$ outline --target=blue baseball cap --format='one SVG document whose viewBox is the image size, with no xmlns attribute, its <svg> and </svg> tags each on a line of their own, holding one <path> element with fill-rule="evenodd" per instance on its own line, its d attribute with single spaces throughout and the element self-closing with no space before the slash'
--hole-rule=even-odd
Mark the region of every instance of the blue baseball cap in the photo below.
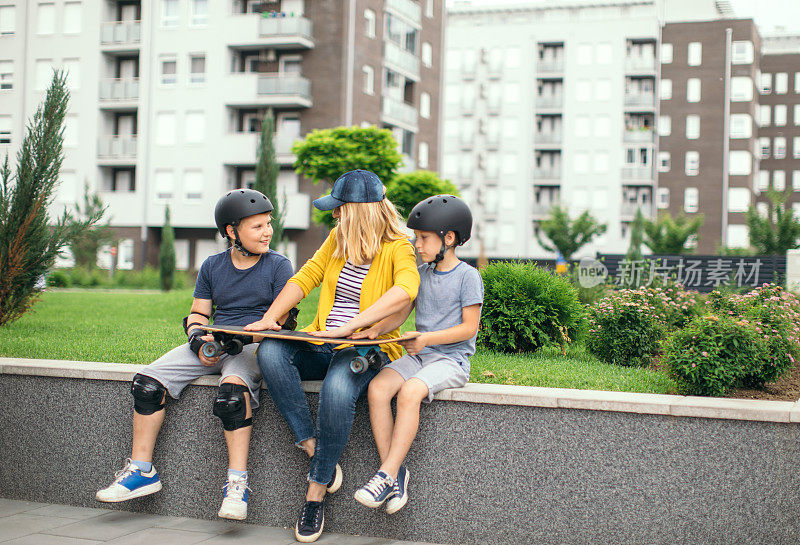
<svg viewBox="0 0 800 545">
<path fill-rule="evenodd" d="M 313 201 L 313 205 L 318 209 L 324 211 L 332 210 L 346 203 L 365 203 L 382 201 L 385 195 L 385 189 L 379 177 L 372 171 L 358 169 L 342 174 L 334 183 L 331 193 Z"/>
</svg>

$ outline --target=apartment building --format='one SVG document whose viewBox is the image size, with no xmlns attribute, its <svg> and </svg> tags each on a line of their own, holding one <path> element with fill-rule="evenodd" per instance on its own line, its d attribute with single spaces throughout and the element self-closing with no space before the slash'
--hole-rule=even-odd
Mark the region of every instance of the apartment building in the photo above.
<svg viewBox="0 0 800 545">
<path fill-rule="evenodd" d="M 277 190 L 286 196 L 285 228 L 290 242 L 286 251 L 297 265 L 311 256 L 327 232 L 310 222 L 310 201 L 326 190 L 295 174 L 291 145 L 313 129 L 349 125 L 375 125 L 393 130 L 408 168 L 438 169 L 438 132 L 443 0 L 229 0 L 213 2 L 206 0 L 39 0 L 0 0 L 0 152 L 15 153 L 23 137 L 25 123 L 43 97 L 54 67 L 68 70 L 71 98 L 65 133 L 65 158 L 54 212 L 79 200 L 86 182 L 108 204 L 111 223 L 120 238 L 118 267 L 129 268 L 156 263 L 165 209 L 169 206 L 174 227 L 179 268 L 195 269 L 205 257 L 224 247 L 213 226 L 213 205 L 221 194 L 232 188 L 253 185 L 262 116 L 271 108 L 276 118 L 275 146 L 281 168 Z"/>
</svg>

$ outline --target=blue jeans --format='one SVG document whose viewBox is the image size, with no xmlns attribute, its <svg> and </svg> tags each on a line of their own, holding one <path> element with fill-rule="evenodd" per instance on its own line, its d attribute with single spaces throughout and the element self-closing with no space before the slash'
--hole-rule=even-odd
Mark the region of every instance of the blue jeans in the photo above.
<svg viewBox="0 0 800 545">
<path fill-rule="evenodd" d="M 326 485 L 333 479 L 336 465 L 349 439 L 355 412 L 356 401 L 367 389 L 369 382 L 379 372 L 371 367 L 361 374 L 352 374 L 348 361 L 340 360 L 331 366 L 334 351 L 330 344 L 314 345 L 306 342 L 263 339 L 257 351 L 257 360 L 264 380 L 274 402 L 294 434 L 297 445 L 310 438 L 316 438 L 315 453 L 311 461 L 308 477 L 309 481 Z M 312 421 L 306 397 L 301 384 L 301 380 L 323 380 L 319 401 L 316 428 Z"/>
</svg>

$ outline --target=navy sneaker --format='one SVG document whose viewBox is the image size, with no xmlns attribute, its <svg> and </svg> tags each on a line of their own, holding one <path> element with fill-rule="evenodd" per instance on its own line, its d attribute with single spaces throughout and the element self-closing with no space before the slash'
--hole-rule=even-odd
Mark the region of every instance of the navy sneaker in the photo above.
<svg viewBox="0 0 800 545">
<path fill-rule="evenodd" d="M 394 484 L 393 492 L 387 500 L 385 506 L 387 514 L 394 514 L 406 505 L 408 498 L 407 488 L 410 476 L 410 475 L 406 467 L 401 465 L 398 471 L 398 476 Z"/>
<path fill-rule="evenodd" d="M 154 467 L 151 467 L 151 472 L 143 473 L 140 468 L 132 464 L 131 459 L 127 459 L 125 467 L 121 470 L 115 473 L 115 480 L 107 487 L 96 492 L 96 500 L 103 502 L 119 502 L 151 494 L 160 491 L 162 487 L 159 477 Z"/>
<path fill-rule="evenodd" d="M 335 472 L 334 476 L 330 482 L 327 486 L 327 493 L 334 493 L 339 490 L 342 484 L 343 478 L 343 473 L 341 468 L 338 462 L 335 467 Z"/>
<path fill-rule="evenodd" d="M 306 501 L 300 513 L 295 529 L 295 536 L 297 541 L 307 543 L 316 541 L 323 532 L 324 522 L 324 502 Z"/>
<path fill-rule="evenodd" d="M 371 508 L 376 508 L 383 504 L 392 494 L 394 485 L 394 480 L 383 471 L 378 471 L 370 480 L 370 481 L 355 492 L 354 497 L 359 503 Z"/>
</svg>

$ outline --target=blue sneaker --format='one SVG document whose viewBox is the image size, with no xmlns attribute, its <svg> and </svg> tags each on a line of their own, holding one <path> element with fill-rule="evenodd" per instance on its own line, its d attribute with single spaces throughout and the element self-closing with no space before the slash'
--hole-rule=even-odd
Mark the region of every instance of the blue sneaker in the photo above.
<svg viewBox="0 0 800 545">
<path fill-rule="evenodd" d="M 247 509 L 250 489 L 247 485 L 247 477 L 229 477 L 224 488 L 224 498 L 221 506 L 218 512 L 218 517 L 235 520 L 244 520 L 247 516 Z"/>
<path fill-rule="evenodd" d="M 406 467 L 401 465 L 393 488 L 393 492 L 387 500 L 385 506 L 387 514 L 394 514 L 407 504 L 408 498 L 407 488 L 410 476 L 410 475 Z"/>
<path fill-rule="evenodd" d="M 358 502 L 368 507 L 377 508 L 385 502 L 393 492 L 394 480 L 383 471 L 378 471 L 370 480 L 370 481 L 355 492 L 354 497 Z"/>
<path fill-rule="evenodd" d="M 147 473 L 143 473 L 140 468 L 132 464 L 131 459 L 127 459 L 125 467 L 121 470 L 115 473 L 115 479 L 112 484 L 96 493 L 96 500 L 103 502 L 119 502 L 151 494 L 160 491 L 162 487 L 159 477 L 154 467 Z"/>
</svg>

